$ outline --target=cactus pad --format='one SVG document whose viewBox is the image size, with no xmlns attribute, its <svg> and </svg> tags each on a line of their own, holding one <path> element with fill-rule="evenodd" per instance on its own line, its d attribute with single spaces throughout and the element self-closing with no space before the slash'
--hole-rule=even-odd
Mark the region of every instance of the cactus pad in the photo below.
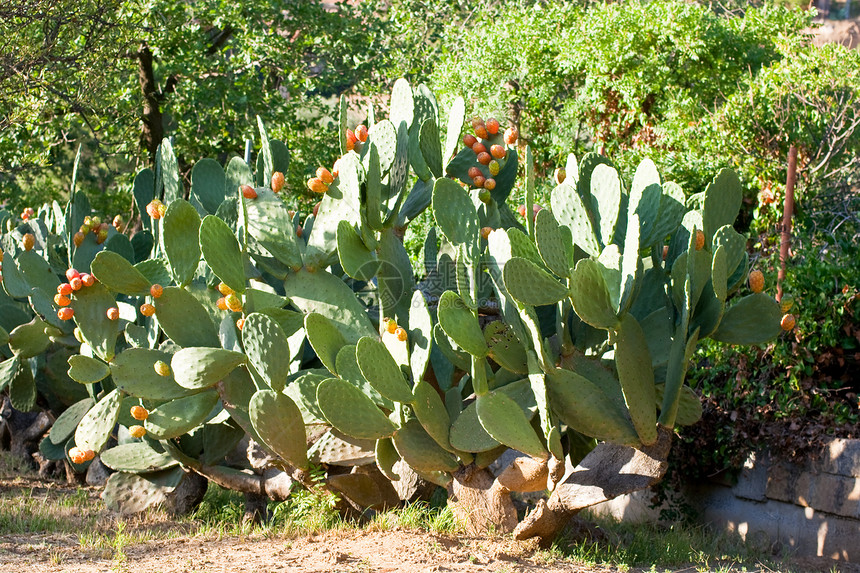
<svg viewBox="0 0 860 573">
<path fill-rule="evenodd" d="M 378 439 L 391 436 L 397 428 L 388 418 L 374 403 L 357 388 L 348 382 L 333 378 L 321 382 L 317 389 L 317 400 L 322 413 L 331 425 L 347 435 L 362 439 Z"/>
<path fill-rule="evenodd" d="M 219 398 L 218 392 L 212 390 L 173 400 L 160 405 L 151 411 L 144 424 L 149 435 L 160 440 L 174 438 L 186 433 L 205 421 L 218 402 Z"/>
<path fill-rule="evenodd" d="M 193 390 L 204 389 L 214 385 L 225 377 L 237 367 L 245 362 L 246 358 L 244 354 L 220 348 L 200 347 L 187 347 L 179 350 L 172 358 L 171 367 L 175 381 L 181 386 Z"/>
<path fill-rule="evenodd" d="M 146 473 L 163 470 L 176 466 L 179 462 L 166 453 L 156 450 L 147 441 L 122 444 L 104 451 L 100 456 L 101 461 L 110 468 L 116 471 L 134 473 Z"/>
<path fill-rule="evenodd" d="M 75 444 L 82 450 L 91 450 L 98 452 L 104 447 L 108 440 L 116 422 L 123 397 L 123 393 L 118 390 L 113 390 L 92 407 L 82 418 L 75 432 Z"/>
<path fill-rule="evenodd" d="M 227 224 L 218 217 L 209 215 L 203 219 L 199 228 L 199 241 L 203 257 L 209 267 L 216 276 L 234 291 L 241 294 L 245 289 L 245 279 L 244 266 L 239 244 L 232 230 Z"/>
<path fill-rule="evenodd" d="M 358 341 L 355 352 L 357 362 L 365 379 L 383 396 L 393 401 L 404 403 L 410 403 L 413 399 L 412 391 L 398 364 L 383 343 L 371 337 L 363 337 Z"/>
<path fill-rule="evenodd" d="M 249 405 L 249 413 L 254 428 L 259 436 L 270 449 L 290 464 L 299 468 L 306 469 L 308 465 L 305 428 L 301 412 L 294 402 L 286 395 L 270 390 L 259 390 L 252 398 Z"/>
</svg>

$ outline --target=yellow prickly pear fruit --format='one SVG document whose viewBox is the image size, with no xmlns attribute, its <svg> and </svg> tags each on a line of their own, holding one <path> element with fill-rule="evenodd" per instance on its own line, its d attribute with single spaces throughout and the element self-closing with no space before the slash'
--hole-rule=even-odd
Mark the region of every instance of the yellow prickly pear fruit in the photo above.
<svg viewBox="0 0 860 573">
<path fill-rule="evenodd" d="M 785 331 L 789 331 L 793 329 L 796 324 L 796 320 L 793 314 L 785 314 L 782 318 L 780 324 L 781 328 Z"/>
<path fill-rule="evenodd" d="M 32 250 L 35 245 L 35 236 L 31 233 L 26 233 L 23 237 L 23 243 L 24 249 L 28 251 Z"/>
<path fill-rule="evenodd" d="M 135 420 L 142 421 L 147 419 L 149 414 L 148 410 L 140 405 L 135 406 L 131 407 L 130 412 L 131 415 Z"/>
<path fill-rule="evenodd" d="M 763 291 L 764 285 L 764 277 L 763 273 L 759 270 L 754 270 L 749 273 L 748 281 L 751 291 L 755 293 L 759 293 Z"/>
<path fill-rule="evenodd" d="M 273 192 L 278 193 L 284 188 L 285 184 L 285 175 L 281 172 L 277 171 L 272 174 L 271 185 Z"/>
<path fill-rule="evenodd" d="M 792 308 L 794 303 L 794 299 L 792 295 L 788 294 L 784 294 L 780 301 L 780 306 L 783 313 L 788 313 Z"/>
<path fill-rule="evenodd" d="M 132 437 L 137 438 L 142 438 L 146 435 L 147 431 L 143 426 L 138 425 L 134 425 L 129 428 L 129 433 Z"/>
<path fill-rule="evenodd" d="M 170 376 L 172 372 L 170 366 L 164 361 L 159 360 L 154 363 L 154 369 L 157 374 L 161 376 L 166 377 Z"/>
<path fill-rule="evenodd" d="M 404 342 L 408 339 L 408 334 L 406 330 L 401 327 L 398 327 L 395 332 L 396 337 L 399 341 Z"/>
</svg>

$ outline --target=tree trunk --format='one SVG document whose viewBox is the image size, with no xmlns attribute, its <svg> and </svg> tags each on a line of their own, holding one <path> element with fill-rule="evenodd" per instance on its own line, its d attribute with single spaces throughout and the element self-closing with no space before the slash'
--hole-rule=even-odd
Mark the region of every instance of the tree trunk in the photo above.
<svg viewBox="0 0 860 573">
<path fill-rule="evenodd" d="M 154 75 L 152 50 L 143 43 L 137 53 L 139 82 L 144 99 L 142 119 L 141 147 L 148 153 L 151 164 L 155 164 L 157 149 L 164 137 L 163 120 L 160 108 L 160 99 Z"/>
</svg>

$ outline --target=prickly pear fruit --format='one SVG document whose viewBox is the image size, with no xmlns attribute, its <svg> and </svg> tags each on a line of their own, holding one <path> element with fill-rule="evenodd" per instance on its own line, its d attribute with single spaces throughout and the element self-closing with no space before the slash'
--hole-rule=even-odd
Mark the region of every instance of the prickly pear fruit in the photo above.
<svg viewBox="0 0 860 573">
<path fill-rule="evenodd" d="M 479 116 L 474 116 L 471 120 L 471 124 L 473 128 L 473 129 L 481 125 L 484 125 L 484 120 Z"/>
<path fill-rule="evenodd" d="M 501 167 L 498 161 L 494 160 L 492 160 L 488 165 L 488 169 L 490 173 L 493 177 L 497 176 L 500 171 Z"/>
<path fill-rule="evenodd" d="M 140 405 L 136 405 L 131 407 L 130 412 L 131 416 L 136 420 L 141 421 L 146 420 L 149 414 L 148 410 Z"/>
<path fill-rule="evenodd" d="M 368 138 L 369 133 L 368 128 L 364 125 L 360 125 L 356 127 L 355 134 L 359 142 L 365 142 Z"/>
<path fill-rule="evenodd" d="M 788 313 L 793 306 L 794 302 L 793 296 L 789 294 L 784 294 L 780 301 L 780 306 L 783 313 Z"/>
<path fill-rule="evenodd" d="M 493 135 L 497 134 L 500 128 L 500 124 L 498 120 L 494 118 L 489 118 L 485 123 L 485 125 L 489 134 Z"/>
<path fill-rule="evenodd" d="M 147 434 L 146 429 L 142 426 L 138 425 L 134 425 L 129 428 L 129 433 L 132 437 L 137 438 L 142 438 Z"/>
<path fill-rule="evenodd" d="M 145 303 L 140 306 L 140 310 L 141 314 L 147 317 L 153 316 L 155 313 L 155 307 L 149 303 Z"/>
<path fill-rule="evenodd" d="M 491 178 L 487 178 L 484 183 L 484 188 L 491 191 L 491 190 L 495 189 L 496 185 L 496 183 L 495 179 Z"/>
<path fill-rule="evenodd" d="M 562 184 L 566 178 L 566 173 L 565 168 L 559 167 L 554 170 L 554 177 L 557 185 Z"/>
<path fill-rule="evenodd" d="M 71 281 L 74 278 L 79 278 L 80 276 L 80 272 L 73 268 L 71 268 L 66 271 L 65 275 L 67 279 L 67 280 Z"/>
<path fill-rule="evenodd" d="M 164 205 L 159 199 L 155 199 L 146 206 L 146 210 L 150 217 L 156 220 L 161 218 L 166 210 L 166 206 L 163 210 Z"/>
<path fill-rule="evenodd" d="M 284 188 L 285 184 L 285 178 L 283 172 L 276 171 L 272 174 L 271 183 L 271 187 L 274 193 L 278 193 Z"/>
<path fill-rule="evenodd" d="M 395 331 L 395 333 L 394 333 L 399 341 L 404 342 L 406 341 L 408 337 L 408 333 L 407 332 L 404 328 L 400 327 L 398 327 Z"/>
<path fill-rule="evenodd" d="M 296 231 L 296 233 L 297 237 L 301 238 L 303 235 L 303 227 L 300 225 L 298 225 Z M 308 267 L 308 270 L 311 271 L 311 269 L 312 268 Z"/>
<path fill-rule="evenodd" d="M 350 129 L 347 129 L 346 134 L 346 149 L 351 152 L 355 147 L 355 145 L 358 141 L 358 139 L 354 132 Z"/>
<path fill-rule="evenodd" d="M 69 457 L 74 464 L 82 464 L 86 462 L 86 453 L 79 448 L 75 446 L 69 450 Z"/>
<path fill-rule="evenodd" d="M 473 180 L 473 187 L 478 188 L 483 188 L 485 183 L 486 179 L 483 175 L 477 175 Z"/>
<path fill-rule="evenodd" d="M 107 240 L 109 233 L 107 229 L 105 228 L 100 228 L 97 232 L 97 236 L 96 240 L 97 244 L 102 244 L 106 240 Z"/>
<path fill-rule="evenodd" d="M 321 204 L 321 202 L 317 202 L 314 206 L 312 210 L 312 213 L 315 218 L 318 214 L 319 209 Z"/>
<path fill-rule="evenodd" d="M 386 322 L 386 329 L 388 333 L 393 334 L 394 334 L 398 327 L 396 322 L 393 318 L 389 318 Z"/>
<path fill-rule="evenodd" d="M 479 176 L 482 176 L 482 171 L 477 167 L 474 166 L 469 168 L 468 172 L 468 176 L 472 179 L 474 179 Z"/>
<path fill-rule="evenodd" d="M 481 237 L 485 240 L 488 239 L 489 236 L 493 229 L 492 227 L 486 226 L 487 227 L 483 227 L 480 229 L 480 233 Z"/>
<path fill-rule="evenodd" d="M 483 188 L 478 194 L 478 198 L 481 202 L 485 204 L 489 204 L 492 199 L 492 196 L 488 188 Z M 485 183 L 486 186 L 486 180 Z"/>
<path fill-rule="evenodd" d="M 81 289 L 83 286 L 83 282 L 81 277 L 79 276 L 80 277 L 75 277 L 70 280 L 70 285 L 73 291 L 77 291 Z"/>
<path fill-rule="evenodd" d="M 759 293 L 763 291 L 764 285 L 764 277 L 763 273 L 759 270 L 754 270 L 749 273 L 748 281 L 750 289 L 754 293 Z"/>
<path fill-rule="evenodd" d="M 256 190 L 251 186 L 246 184 L 246 185 L 241 186 L 242 195 L 247 199 L 254 199 L 258 196 Z"/>
<path fill-rule="evenodd" d="M 319 167 L 316 172 L 317 178 L 323 181 L 326 185 L 330 185 L 334 182 L 334 178 L 332 174 L 327 168 L 323 167 Z"/>
<path fill-rule="evenodd" d="M 99 228 L 102 224 L 101 218 L 98 216 L 93 216 L 91 219 L 91 226 L 95 229 L 94 232 Z"/>
<path fill-rule="evenodd" d="M 64 321 L 69 320 L 74 316 L 74 310 L 69 307 L 63 307 L 58 310 L 57 314 L 59 319 Z"/>
<path fill-rule="evenodd" d="M 465 146 L 469 148 L 472 148 L 475 143 L 477 143 L 477 138 L 473 135 L 471 134 L 467 134 L 463 137 L 462 141 Z"/>
<path fill-rule="evenodd" d="M 232 289 L 229 286 L 223 282 L 219 282 L 217 288 L 220 293 L 225 296 L 230 294 L 234 294 L 236 292 Z"/>
<path fill-rule="evenodd" d="M 501 159 L 505 157 L 506 153 L 506 149 L 501 145 L 491 145 L 490 152 L 493 157 L 497 159 Z"/>
<path fill-rule="evenodd" d="M 705 237 L 704 233 L 700 230 L 696 230 L 695 243 L 695 250 L 697 251 L 701 250 L 704 246 L 705 242 Z"/>
<path fill-rule="evenodd" d="M 781 328 L 785 331 L 790 331 L 794 328 L 796 324 L 796 320 L 793 314 L 785 314 L 782 318 L 780 324 Z"/>
<path fill-rule="evenodd" d="M 80 232 L 76 232 L 73 236 L 73 242 L 76 247 L 80 247 L 80 246 L 83 242 L 85 238 L 85 233 L 78 231 Z"/>
<path fill-rule="evenodd" d="M 61 307 L 65 307 L 69 305 L 71 301 L 66 295 L 58 294 L 54 296 L 54 301 L 56 305 Z"/>
<path fill-rule="evenodd" d="M 216 301 L 216 305 L 218 309 L 224 311 L 228 310 L 226 303 L 226 299 L 225 297 L 221 297 Z"/>
<path fill-rule="evenodd" d="M 123 223 L 123 219 L 121 215 L 117 214 L 114 218 L 112 222 L 112 226 L 113 225 L 115 229 L 119 231 Z"/>
<path fill-rule="evenodd" d="M 150 288 L 150 295 L 154 298 L 158 298 L 162 296 L 164 288 L 159 284 L 153 284 Z"/>
<path fill-rule="evenodd" d="M 308 189 L 312 192 L 322 194 L 328 191 L 328 187 L 325 183 L 321 178 L 316 177 L 308 180 L 307 185 Z"/>
<path fill-rule="evenodd" d="M 23 237 L 23 243 L 24 249 L 28 251 L 32 250 L 35 245 L 35 236 L 31 233 L 26 233 Z"/>
<path fill-rule="evenodd" d="M 111 307 L 106 310 L 106 315 L 108 319 L 114 321 L 114 320 L 118 320 L 119 316 L 119 311 L 117 307 Z"/>
<path fill-rule="evenodd" d="M 486 147 L 483 143 L 477 142 L 471 147 L 471 148 L 473 152 L 477 155 L 479 154 L 487 151 Z"/>
<path fill-rule="evenodd" d="M 517 141 L 519 135 L 517 128 L 512 126 L 505 130 L 503 138 L 506 144 L 510 145 L 514 145 Z"/>
<path fill-rule="evenodd" d="M 225 303 L 228 309 L 234 312 L 241 312 L 242 308 L 242 303 L 238 296 L 234 292 L 225 297 Z"/>
<path fill-rule="evenodd" d="M 243 317 L 241 318 L 239 318 L 236 322 L 236 326 L 240 332 L 243 328 L 245 323 L 245 318 Z"/>
<path fill-rule="evenodd" d="M 476 136 L 482 139 L 486 139 L 490 136 L 489 135 L 487 128 L 485 125 L 477 125 L 479 126 L 475 127 L 475 132 Z"/>
<path fill-rule="evenodd" d="M 90 287 L 95 283 L 95 277 L 87 273 L 83 273 L 80 278 L 81 282 L 82 282 L 83 286 Z"/>
<path fill-rule="evenodd" d="M 171 375 L 171 369 L 169 365 L 165 362 L 161 360 L 159 360 L 154 363 L 154 369 L 157 374 L 164 377 L 167 377 Z"/>
<path fill-rule="evenodd" d="M 491 155 L 487 152 L 483 152 L 478 154 L 477 159 L 478 162 L 484 165 L 488 165 L 492 159 Z"/>
</svg>

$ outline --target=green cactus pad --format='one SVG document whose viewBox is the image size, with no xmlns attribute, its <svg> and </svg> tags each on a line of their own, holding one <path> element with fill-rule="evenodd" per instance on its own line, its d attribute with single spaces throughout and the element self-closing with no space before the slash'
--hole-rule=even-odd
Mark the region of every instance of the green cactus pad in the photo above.
<svg viewBox="0 0 860 573">
<path fill-rule="evenodd" d="M 394 470 L 395 464 L 401 459 L 394 445 L 393 439 L 388 438 L 376 440 L 375 454 L 376 464 L 382 474 L 391 481 L 400 481 L 400 476 Z"/>
<path fill-rule="evenodd" d="M 408 157 L 413 170 L 418 179 L 422 181 L 428 181 L 433 180 L 433 174 L 427 165 L 426 161 L 421 151 L 420 144 L 420 129 L 412 129 L 409 133 L 409 144 Z M 441 158 L 441 150 L 440 155 Z"/>
<path fill-rule="evenodd" d="M 746 250 L 746 238 L 735 230 L 731 225 L 725 225 L 717 230 L 714 234 L 711 249 L 715 254 L 719 247 L 723 247 L 725 251 L 726 260 L 725 264 L 728 275 L 732 275 L 743 261 Z"/>
<path fill-rule="evenodd" d="M 702 418 L 703 410 L 700 398 L 689 386 L 683 384 L 679 398 L 677 414 L 675 421 L 676 425 L 685 426 L 696 424 Z M 658 406 L 662 404 L 665 385 L 660 384 L 655 387 L 656 402 Z"/>
<path fill-rule="evenodd" d="M 392 436 L 397 428 L 380 409 L 376 406 L 374 402 L 353 385 L 343 380 L 333 378 L 321 382 L 317 389 L 317 400 L 320 410 L 331 425 L 347 435 L 362 439 L 379 439 Z"/>
<path fill-rule="evenodd" d="M 101 461 L 110 468 L 116 471 L 135 473 L 146 473 L 163 470 L 176 466 L 179 462 L 166 453 L 157 451 L 146 441 L 121 444 L 104 451 L 100 456 Z"/>
<path fill-rule="evenodd" d="M 29 322 L 16 327 L 9 334 L 9 339 L 8 343 L 11 351 L 18 357 L 22 359 L 34 357 L 40 355 L 47 349 L 50 344 L 50 339 L 45 331 L 47 324 L 38 317 L 35 317 Z"/>
<path fill-rule="evenodd" d="M 142 261 L 134 265 L 134 268 L 144 276 L 150 283 L 154 284 L 167 285 L 171 283 L 172 279 L 166 261 L 160 258 L 155 258 Z"/>
<path fill-rule="evenodd" d="M 597 256 L 601 249 L 600 245 L 589 218 L 585 203 L 577 192 L 576 187 L 569 183 L 565 182 L 553 189 L 551 196 L 551 209 L 560 224 L 570 229 L 575 244 L 587 253 L 593 256 Z"/>
<path fill-rule="evenodd" d="M 275 320 L 266 314 L 258 313 L 252 313 L 246 317 L 242 332 L 242 338 L 249 364 L 253 367 L 252 373 L 261 378 L 263 382 L 276 391 L 281 391 L 284 387 L 286 377 L 290 370 L 291 354 L 287 337 L 283 330 Z"/>
<path fill-rule="evenodd" d="M 182 387 L 193 390 L 205 389 L 214 385 L 247 360 L 246 356 L 241 353 L 220 348 L 202 347 L 188 347 L 180 350 L 172 356 L 171 367 L 175 381 Z"/>
<path fill-rule="evenodd" d="M 198 240 L 200 221 L 200 217 L 196 209 L 185 200 L 177 199 L 170 203 L 162 220 L 161 246 L 167 257 L 172 274 L 177 284 L 186 285 L 192 280 L 200 259 L 200 248 Z"/>
<path fill-rule="evenodd" d="M 425 120 L 421 125 L 419 138 L 420 146 L 420 151 L 426 163 L 430 170 L 437 179 L 443 176 L 443 162 L 439 130 L 435 120 L 431 118 Z"/>
<path fill-rule="evenodd" d="M 460 142 L 460 137 L 465 117 L 465 100 L 459 95 L 452 103 L 448 116 L 443 162 L 449 161 L 454 154 Z"/>
<path fill-rule="evenodd" d="M 574 270 L 571 281 L 570 297 L 576 314 L 586 323 L 596 328 L 607 329 L 616 329 L 618 325 L 618 318 L 615 312 L 607 285 L 604 278 L 603 265 L 591 259 L 582 259 L 577 264 Z"/>
<path fill-rule="evenodd" d="M 132 187 L 134 199 L 144 228 L 148 229 L 152 229 L 151 219 L 146 211 L 147 204 L 153 200 L 155 191 L 155 176 L 151 169 L 146 168 L 138 172 L 134 179 Z M 72 224 L 72 228 L 76 228 L 74 225 L 80 226 L 83 220 L 83 216 L 81 216 L 81 222 L 75 221 L 68 221 Z"/>
<path fill-rule="evenodd" d="M 75 432 L 78 425 L 82 419 L 95 403 L 92 398 L 85 398 L 67 408 L 55 421 L 50 430 L 48 437 L 53 444 L 58 445 L 64 445 Z"/>
<path fill-rule="evenodd" d="M 14 356 L 0 363 L 0 391 L 4 390 L 12 381 L 16 376 L 22 361 L 17 357 Z"/>
<path fill-rule="evenodd" d="M 104 285 L 111 290 L 117 292 L 131 296 L 145 296 L 149 294 L 152 283 L 123 256 L 106 250 L 99 253 L 92 262 L 91 270 L 94 276 Z"/>
<path fill-rule="evenodd" d="M 136 474 L 125 472 L 118 472 L 111 475 L 106 484 L 102 495 L 106 505 L 110 510 L 125 514 L 132 514 L 141 512 L 146 509 L 166 502 L 168 493 L 172 492 L 179 484 L 185 475 L 185 471 L 178 467 L 173 467 L 162 471 L 143 474 Z"/>
<path fill-rule="evenodd" d="M 15 263 L 30 287 L 41 289 L 48 293 L 54 293 L 60 282 L 56 275 L 44 258 L 34 251 L 24 251 L 15 256 Z"/>
<path fill-rule="evenodd" d="M 241 294 L 245 291 L 246 282 L 243 262 L 239 244 L 231 228 L 218 217 L 209 215 L 202 220 L 199 230 L 199 241 L 203 257 L 209 267 L 217 277 L 234 291 Z"/>
<path fill-rule="evenodd" d="M 651 244 L 658 243 L 662 243 L 666 237 L 674 233 L 680 224 L 687 210 L 685 203 L 685 195 L 679 184 L 672 182 L 665 182 L 662 187 L 663 193 L 660 199 L 660 208 L 658 216 L 654 223 L 649 236 L 647 238 L 647 242 Z"/>
<path fill-rule="evenodd" d="M 615 361 L 626 404 L 634 426 L 643 444 L 650 445 L 656 442 L 657 434 L 654 389 L 654 374 L 652 368 L 652 359 L 648 350 L 648 342 L 644 331 L 636 319 L 630 314 L 626 314 L 621 318 L 615 349 Z"/>
<path fill-rule="evenodd" d="M 375 329 L 367 316 L 365 307 L 355 296 L 350 287 L 337 277 L 329 273 L 317 271 L 311 272 L 306 268 L 296 273 L 289 275 L 284 283 L 285 293 L 296 307 L 305 313 L 316 312 L 332 320 L 349 343 L 354 343 L 363 336 L 376 335 Z"/>
<path fill-rule="evenodd" d="M 684 289 L 684 295 L 679 308 L 680 314 L 680 320 L 675 328 L 666 369 L 664 397 L 661 405 L 658 423 L 666 427 L 674 427 L 678 406 L 679 396 L 688 365 L 686 358 L 687 338 L 688 329 L 690 324 L 690 296 L 691 286 L 689 276 L 687 276 Z"/>
<path fill-rule="evenodd" d="M 345 272 L 352 278 L 363 281 L 369 281 L 377 274 L 380 264 L 376 257 L 375 253 L 368 249 L 355 229 L 348 221 L 340 221 L 337 230 L 337 248 L 339 260 Z"/>
<path fill-rule="evenodd" d="M 595 229 L 599 231 L 599 239 L 603 245 L 608 245 L 613 239 L 618 221 L 622 197 L 621 183 L 616 169 L 606 164 L 598 164 L 591 173 L 590 190 L 591 207 L 590 211 L 594 219 Z"/>
<path fill-rule="evenodd" d="M 762 344 L 776 337 L 781 331 L 780 323 L 782 314 L 779 304 L 771 297 L 763 293 L 756 293 L 744 297 L 727 309 L 716 331 L 711 334 L 711 338 L 718 341 L 738 345 L 757 345 Z"/>
<path fill-rule="evenodd" d="M 320 314 L 311 312 L 305 316 L 305 328 L 308 340 L 322 363 L 334 375 L 339 375 L 337 368 L 337 357 L 339 352 L 347 343 L 345 339 L 333 321 Z"/>
<path fill-rule="evenodd" d="M 168 205 L 174 201 L 181 199 L 183 193 L 180 178 L 177 159 L 169 139 L 166 138 L 162 140 L 157 151 L 157 164 L 156 175 L 161 174 L 160 183 L 157 177 L 156 184 L 156 190 L 163 186 L 164 193 L 163 197 L 164 201 Z"/>
<path fill-rule="evenodd" d="M 196 198 L 206 211 L 210 214 L 214 214 L 225 198 L 227 191 L 227 178 L 224 170 L 218 162 L 207 157 L 196 162 L 191 173 L 191 197 Z"/>
<path fill-rule="evenodd" d="M 306 469 L 308 464 L 305 427 L 301 412 L 294 402 L 286 395 L 270 390 L 258 390 L 251 399 L 249 407 L 249 412 L 254 429 L 264 442 L 273 452 L 292 465 L 298 468 Z"/>
<path fill-rule="evenodd" d="M 481 425 L 490 436 L 500 443 L 534 457 L 544 459 L 549 455 L 519 405 L 504 393 L 495 391 L 482 396 L 478 396 L 476 403 L 476 411 Z"/>
<path fill-rule="evenodd" d="M 118 389 L 132 396 L 154 400 L 169 400 L 189 395 L 191 391 L 178 385 L 173 379 L 173 375 L 165 377 L 155 372 L 154 367 L 155 362 L 160 360 L 170 364 L 172 357 L 170 353 L 146 348 L 129 348 L 118 354 L 110 364 L 112 378 Z"/>
<path fill-rule="evenodd" d="M 433 321 L 423 295 L 421 291 L 417 290 L 413 292 L 409 313 L 409 333 L 408 337 L 409 349 L 409 362 L 413 381 L 423 380 L 430 358 L 432 339 Z"/>
<path fill-rule="evenodd" d="M 383 396 L 393 401 L 407 403 L 413 400 L 412 391 L 409 384 L 399 366 L 383 343 L 373 337 L 362 337 L 356 345 L 356 360 L 365 379 Z"/>
<path fill-rule="evenodd" d="M 365 465 L 374 461 L 375 440 L 362 440 L 351 437 L 332 429 L 324 434 L 320 439 L 315 442 L 307 454 L 311 463 L 318 464 L 322 463 L 343 466 L 354 466 Z"/>
<path fill-rule="evenodd" d="M 268 188 L 256 188 L 257 197 L 253 199 L 243 199 L 247 215 L 248 233 L 263 247 L 279 261 L 290 268 L 299 268 L 302 264 L 302 258 L 298 239 L 286 204 L 274 193 Z"/>
<path fill-rule="evenodd" d="M 654 367 L 665 365 L 668 360 L 672 337 L 674 331 L 669 310 L 667 307 L 661 307 L 642 319 L 640 325 L 643 331 L 648 333 L 647 338 L 648 348 L 652 361 Z"/>
<path fill-rule="evenodd" d="M 337 260 L 337 229 L 342 220 L 354 225 L 360 225 L 362 208 L 360 198 L 359 166 L 356 154 L 349 154 L 339 160 L 339 175 L 322 199 L 313 222 L 313 227 L 307 239 L 307 245 L 303 256 L 306 267 L 321 268 L 327 266 Z"/>
<path fill-rule="evenodd" d="M 373 141 L 369 141 L 368 146 L 369 150 L 368 155 L 365 182 L 366 197 L 365 200 L 365 210 L 368 226 L 375 231 L 379 231 L 383 229 L 383 224 L 380 212 L 382 205 L 382 171 L 379 152 L 377 146 Z"/>
<path fill-rule="evenodd" d="M 161 297 L 153 300 L 159 324 L 166 335 L 177 344 L 183 347 L 199 346 L 212 347 L 221 347 L 218 335 L 218 330 L 213 323 L 208 312 L 196 298 L 187 290 L 177 287 L 165 287 Z"/>
<path fill-rule="evenodd" d="M 529 237 L 525 233 L 518 229 L 514 228 L 508 228 L 506 232 L 509 245 L 510 257 L 518 257 L 526 259 L 539 266 L 543 266 L 543 262 L 535 245 Z M 491 237 L 496 234 L 494 232 Z"/>
<path fill-rule="evenodd" d="M 415 112 L 415 106 L 412 89 L 404 78 L 399 78 L 393 86 L 390 106 L 391 106 L 389 118 L 396 128 L 401 122 L 405 123 L 407 129 L 412 125 Z"/>
<path fill-rule="evenodd" d="M 732 225 L 737 217 L 740 209 L 743 197 L 743 190 L 740 180 L 734 171 L 723 168 L 706 188 L 702 213 L 706 242 L 710 243 L 717 230 L 726 225 Z"/>
<path fill-rule="evenodd" d="M 561 421 L 581 433 L 602 440 L 606 440 L 621 444 L 636 445 L 640 443 L 636 430 L 628 419 L 606 394 L 599 389 L 593 382 L 574 372 L 566 370 L 557 370 L 547 374 L 546 378 L 548 394 L 552 408 Z"/>
<path fill-rule="evenodd" d="M 492 450 L 499 447 L 499 443 L 488 434 L 479 421 L 477 411 L 477 405 L 474 401 L 462 411 L 453 422 L 449 434 L 449 439 L 451 446 L 460 451 L 478 453 Z"/>
<path fill-rule="evenodd" d="M 26 280 L 23 274 L 18 267 L 16 262 L 13 258 L 9 255 L 6 255 L 5 260 L 8 260 L 3 272 L 3 279 L 2 284 L 3 288 L 8 295 L 13 298 L 25 298 L 30 295 L 32 288 Z"/>
<path fill-rule="evenodd" d="M 114 298 L 101 283 L 97 282 L 91 286 L 82 288 L 74 293 L 74 297 L 70 306 L 74 311 L 74 320 L 85 340 L 93 349 L 96 355 L 108 363 L 114 357 L 116 341 L 120 328 L 119 321 L 109 320 L 106 315 L 107 308 L 117 306 Z"/>
<path fill-rule="evenodd" d="M 438 445 L 447 450 L 451 449 L 448 436 L 450 431 L 451 421 L 444 403 L 436 390 L 427 382 L 421 380 L 416 383 L 413 389 L 413 409 L 419 421 L 429 435 L 435 440 Z"/>
<path fill-rule="evenodd" d="M 727 249 L 722 246 L 718 246 L 713 255 L 711 274 L 711 283 L 715 296 L 721 303 L 725 302 L 727 295 L 727 283 L 728 279 L 727 264 Z"/>
<path fill-rule="evenodd" d="M 641 226 L 640 238 L 641 238 L 640 246 L 646 247 L 651 245 L 652 234 L 658 219 L 662 194 L 661 178 L 653 161 L 646 158 L 638 165 L 634 175 L 630 191 L 628 207 L 628 215 L 634 213 L 638 216 Z"/>
<path fill-rule="evenodd" d="M 134 246 L 131 241 L 125 234 L 115 233 L 110 236 L 104 243 L 105 250 L 116 253 L 123 257 L 129 262 L 133 264 L 137 260 L 136 258 Z"/>
<path fill-rule="evenodd" d="M 174 438 L 186 433 L 205 421 L 218 402 L 219 396 L 217 391 L 211 390 L 167 402 L 150 411 L 148 418 L 144 422 L 144 427 L 152 438 L 161 440 Z"/>
<path fill-rule="evenodd" d="M 108 440 L 118 417 L 123 395 L 119 389 L 115 389 L 107 394 L 86 413 L 79 423 L 75 432 L 75 443 L 81 450 L 91 450 L 98 452 L 104 447 Z"/>
<path fill-rule="evenodd" d="M 398 453 L 408 465 L 418 471 L 441 471 L 454 472 L 459 468 L 459 464 L 455 456 L 438 445 L 434 439 L 428 434 L 418 420 L 410 419 L 398 429 L 393 438 L 394 445 Z"/>
<path fill-rule="evenodd" d="M 433 338 L 436 344 L 434 348 L 438 348 L 441 354 L 452 364 L 461 370 L 469 371 L 471 360 L 469 354 L 463 351 L 458 348 L 454 348 L 449 338 L 440 325 L 437 323 L 434 327 L 433 334 Z"/>
<path fill-rule="evenodd" d="M 74 355 L 69 358 L 69 366 L 68 375 L 74 380 L 82 384 L 90 384 L 101 381 L 111 373 L 109 366 L 102 361 L 97 359 L 82 355 Z"/>
<path fill-rule="evenodd" d="M 570 263 L 573 254 L 569 252 L 573 246 L 564 234 L 550 211 L 543 208 L 537 215 L 535 221 L 535 243 L 543 261 L 547 268 L 560 277 L 565 278 L 569 276 L 571 268 Z"/>
<path fill-rule="evenodd" d="M 521 257 L 513 257 L 505 265 L 503 273 L 505 286 L 507 290 L 514 299 L 523 304 L 534 306 L 553 304 L 567 297 L 570 293 L 568 289 L 554 277 L 529 260 Z"/>
<path fill-rule="evenodd" d="M 630 213 L 628 219 L 620 270 L 619 295 L 619 303 L 617 307 L 620 312 L 625 312 L 633 302 L 634 294 L 638 287 L 637 283 L 642 273 L 642 264 L 639 253 L 640 239 L 640 220 L 638 214 Z"/>
<path fill-rule="evenodd" d="M 440 326 L 451 339 L 461 348 L 475 357 L 482 358 L 487 356 L 489 349 L 477 318 L 459 296 L 454 291 L 445 291 L 439 300 L 437 312 Z"/>
<path fill-rule="evenodd" d="M 494 361 L 507 370 L 522 374 L 528 373 L 526 351 L 522 343 L 511 328 L 501 321 L 495 321 L 488 324 L 484 330 L 485 339 L 489 347 L 489 355 Z"/>
<path fill-rule="evenodd" d="M 476 241 L 478 231 L 476 210 L 467 192 L 455 182 L 446 178 L 441 178 L 436 180 L 434 187 L 432 203 L 434 216 L 438 226 L 447 239 L 454 245 L 470 245 Z"/>
<path fill-rule="evenodd" d="M 264 290 L 252 288 L 247 288 L 244 294 L 245 298 L 243 308 L 244 312 L 247 314 L 254 312 L 262 312 L 268 310 L 280 310 L 290 302 L 286 298 L 268 290 Z"/>
<path fill-rule="evenodd" d="M 356 345 L 346 345 L 340 349 L 337 355 L 336 362 L 337 375 L 338 377 L 351 383 L 361 390 L 364 394 L 372 399 L 376 404 L 384 409 L 391 410 L 395 408 L 393 401 L 383 396 L 372 386 L 367 381 L 361 371 L 356 358 Z"/>
</svg>

